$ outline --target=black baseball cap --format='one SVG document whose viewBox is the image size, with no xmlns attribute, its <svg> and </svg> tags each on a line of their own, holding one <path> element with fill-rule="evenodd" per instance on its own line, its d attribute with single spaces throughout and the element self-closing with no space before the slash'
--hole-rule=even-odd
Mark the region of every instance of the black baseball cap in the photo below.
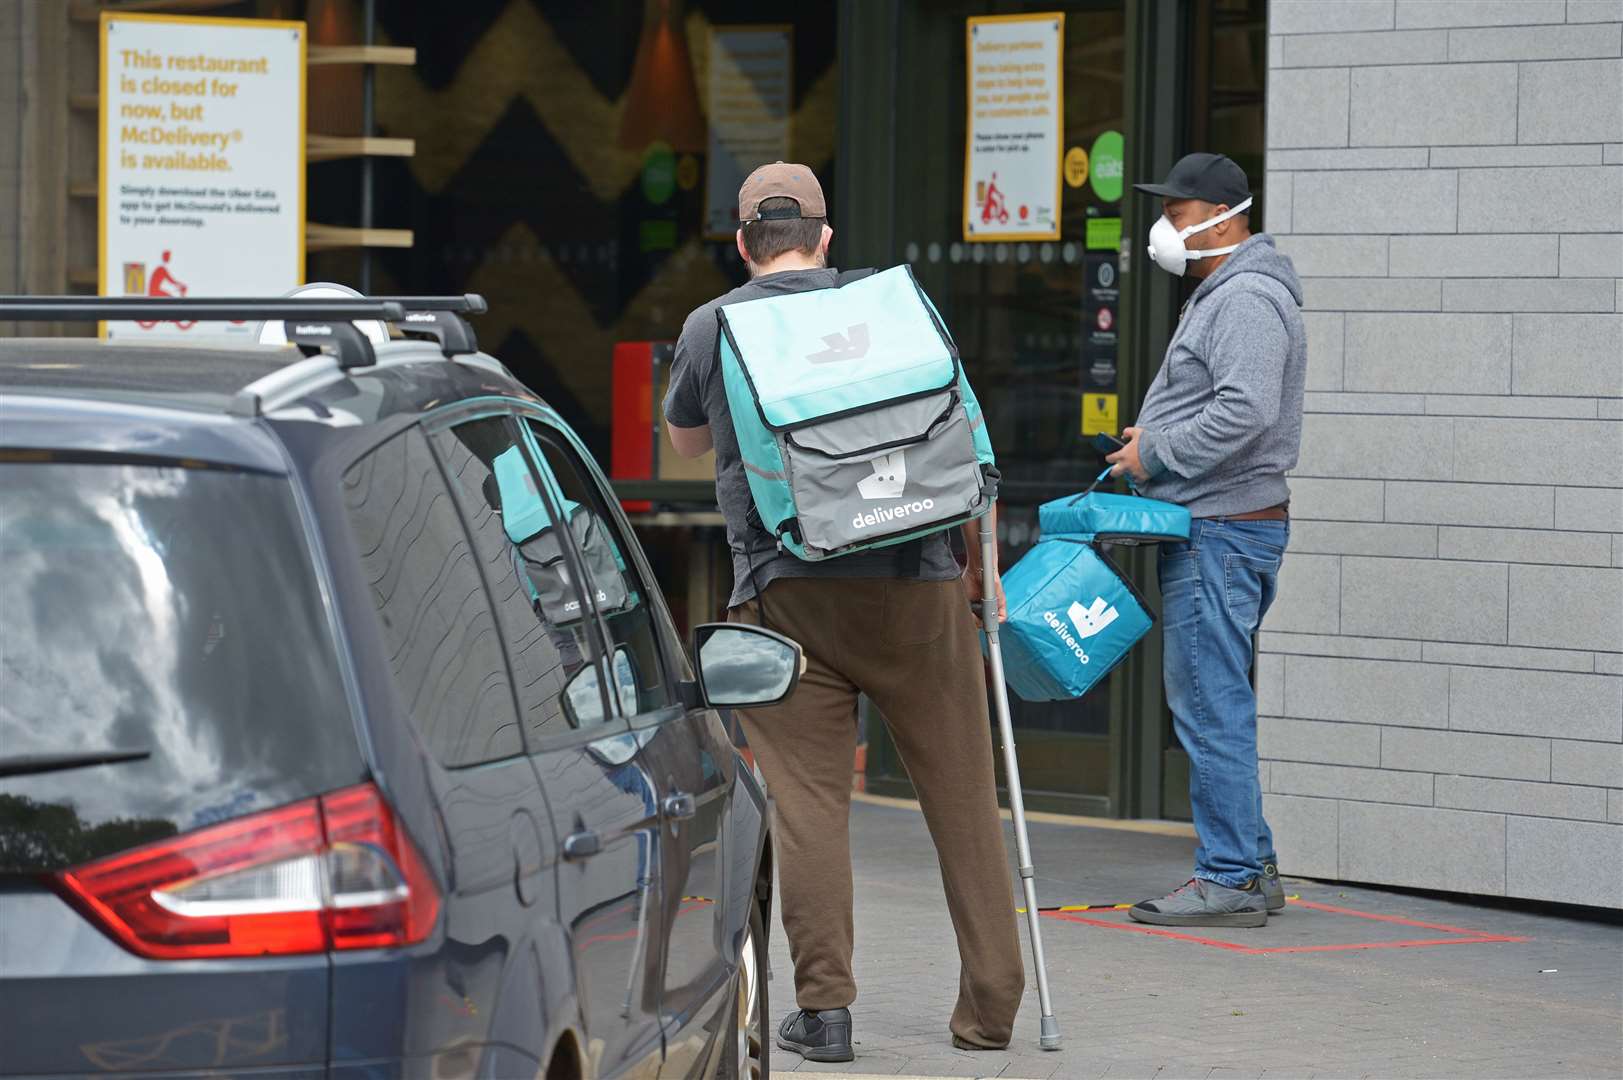
<svg viewBox="0 0 1623 1080">
<path fill-rule="evenodd" d="M 1236 206 L 1250 196 L 1248 178 L 1241 167 L 1226 155 L 1207 153 L 1193 153 L 1185 156 L 1175 163 L 1162 184 L 1135 184 L 1134 188 L 1140 192 L 1164 198 L 1201 200 L 1209 203 Z"/>
</svg>

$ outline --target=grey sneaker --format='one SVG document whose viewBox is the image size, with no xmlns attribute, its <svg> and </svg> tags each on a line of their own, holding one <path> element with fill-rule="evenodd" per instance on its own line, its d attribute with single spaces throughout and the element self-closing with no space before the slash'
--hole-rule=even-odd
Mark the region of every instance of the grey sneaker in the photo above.
<svg viewBox="0 0 1623 1080">
<path fill-rule="evenodd" d="M 1266 860 L 1262 865 L 1262 875 L 1256 880 L 1266 901 L 1266 908 L 1269 914 L 1274 914 L 1286 909 L 1286 895 L 1280 880 L 1276 862 Z"/>
<path fill-rule="evenodd" d="M 1255 879 L 1242 889 L 1230 888 L 1196 877 L 1166 897 L 1139 902 L 1128 911 L 1131 919 L 1147 924 L 1178 927 L 1201 926 L 1260 927 L 1266 925 L 1268 915 L 1265 898 Z"/>
<path fill-rule="evenodd" d="M 818 1062 L 848 1062 L 854 1059 L 851 1015 L 847 1008 L 817 1012 L 797 1010 L 785 1018 L 778 1031 L 776 1042 L 779 1048 L 800 1054 L 806 1060 Z"/>
</svg>

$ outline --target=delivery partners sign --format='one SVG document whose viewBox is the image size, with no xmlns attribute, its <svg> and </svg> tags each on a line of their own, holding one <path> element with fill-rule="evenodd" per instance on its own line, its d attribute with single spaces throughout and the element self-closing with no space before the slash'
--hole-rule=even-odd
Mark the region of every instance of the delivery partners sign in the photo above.
<svg viewBox="0 0 1623 1080">
<path fill-rule="evenodd" d="M 304 265 L 306 28 L 299 22 L 103 14 L 101 24 L 99 231 L 100 294 L 165 297 L 279 296 L 303 282 Z M 135 339 L 249 334 L 247 324 L 151 321 L 105 324 L 106 336 Z"/>
</svg>

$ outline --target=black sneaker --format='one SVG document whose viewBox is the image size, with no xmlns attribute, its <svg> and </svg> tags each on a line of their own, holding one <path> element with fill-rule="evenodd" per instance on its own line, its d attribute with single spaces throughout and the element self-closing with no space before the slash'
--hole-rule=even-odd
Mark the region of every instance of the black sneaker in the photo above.
<svg viewBox="0 0 1623 1080">
<path fill-rule="evenodd" d="M 1286 906 L 1286 895 L 1279 877 L 1277 865 L 1271 861 L 1262 863 L 1262 873 L 1257 882 L 1265 899 L 1267 912 L 1272 915 L 1284 910 Z"/>
<path fill-rule="evenodd" d="M 848 1062 L 854 1059 L 851 1015 L 847 1008 L 817 1012 L 797 1010 L 785 1018 L 778 1031 L 776 1042 L 779 1048 L 798 1053 L 806 1060 L 818 1062 Z"/>
</svg>

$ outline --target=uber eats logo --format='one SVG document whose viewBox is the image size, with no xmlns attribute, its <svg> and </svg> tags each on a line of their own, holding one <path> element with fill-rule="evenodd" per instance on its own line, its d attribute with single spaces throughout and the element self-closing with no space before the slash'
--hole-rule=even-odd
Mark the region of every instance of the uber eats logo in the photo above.
<svg viewBox="0 0 1623 1080">
<path fill-rule="evenodd" d="M 1080 642 L 1101 633 L 1119 617 L 1119 611 L 1102 597 L 1096 597 L 1090 606 L 1085 607 L 1079 602 L 1072 603 L 1067 613 L 1069 622 L 1060 618 L 1055 611 L 1044 612 L 1043 619 L 1061 641 L 1082 664 L 1090 664 L 1090 659 Z"/>
<path fill-rule="evenodd" d="M 901 500 L 904 496 L 907 480 L 907 468 L 904 452 L 899 450 L 873 460 L 870 464 L 872 474 L 858 481 L 858 493 L 864 500 Z M 854 530 L 864 530 L 914 515 L 927 513 L 936 507 L 932 497 L 883 508 L 879 508 L 855 514 L 852 524 Z"/>
</svg>

